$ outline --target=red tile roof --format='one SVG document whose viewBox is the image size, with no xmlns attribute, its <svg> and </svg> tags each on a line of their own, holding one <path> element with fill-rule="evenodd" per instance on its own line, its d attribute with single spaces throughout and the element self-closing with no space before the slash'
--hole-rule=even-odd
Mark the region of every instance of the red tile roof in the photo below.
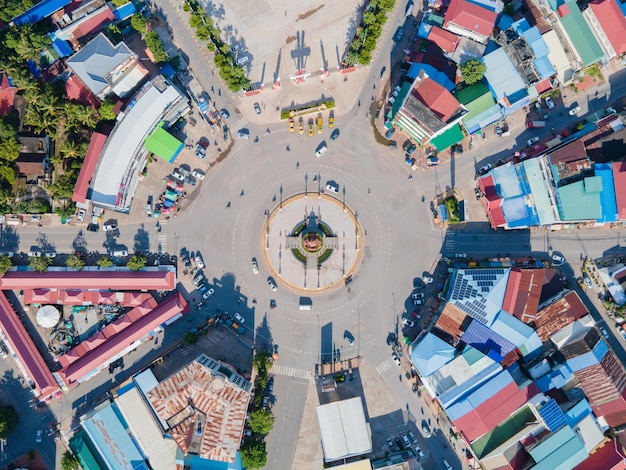
<svg viewBox="0 0 626 470">
<path fill-rule="evenodd" d="M 620 219 L 626 219 L 626 162 L 622 161 L 623 162 L 613 162 L 612 165 L 614 183 L 617 206 L 619 216 L 617 217 Z"/>
<path fill-rule="evenodd" d="M 177 293 L 134 322 L 126 322 L 124 317 L 113 324 L 124 323 L 125 327 L 116 333 L 111 330 L 106 331 L 114 324 L 108 325 L 102 332 L 107 339 L 75 360 L 58 358 L 60 363 L 70 363 L 58 372 L 59 377 L 69 386 L 75 386 L 84 377 L 127 349 L 130 345 L 146 336 L 152 331 L 179 313 L 185 314 L 189 308 L 181 293 Z M 111 336 L 106 335 L 111 332 Z"/>
<path fill-rule="evenodd" d="M 497 194 L 492 175 L 488 175 L 479 179 L 479 185 L 484 196 L 483 201 L 482 201 L 489 218 L 492 228 L 498 228 L 506 225 L 506 221 L 501 204 L 503 199 Z"/>
<path fill-rule="evenodd" d="M 71 286 L 77 289 L 139 290 L 174 290 L 176 278 L 174 270 L 164 269 L 155 270 L 129 271 L 122 270 L 118 271 L 84 270 L 79 272 L 73 271 L 50 271 L 43 273 L 27 271 L 9 271 L 0 278 L 0 290 L 29 289 L 43 288 L 54 289 L 64 289 Z"/>
<path fill-rule="evenodd" d="M 93 132 L 90 143 L 85 157 L 72 195 L 72 199 L 74 202 L 85 203 L 86 201 L 87 192 L 102 150 L 106 142 L 107 136 L 97 132 Z"/>
<path fill-rule="evenodd" d="M 4 115 L 10 112 L 13 106 L 15 96 L 18 90 L 18 88 L 10 85 L 8 78 L 5 72 L 0 72 L 0 115 Z"/>
<path fill-rule="evenodd" d="M 514 268 L 510 270 L 505 296 L 502 307 L 506 312 L 510 313 L 523 322 L 528 323 L 534 319 L 536 315 L 542 288 L 544 276 L 544 269 L 524 269 Z"/>
<path fill-rule="evenodd" d="M 539 390 L 534 382 L 521 390 L 513 381 L 489 399 L 470 412 L 458 419 L 454 421 L 455 426 L 462 432 L 468 442 L 471 442 L 493 429 L 507 418 L 531 398 L 537 394 Z"/>
<path fill-rule="evenodd" d="M 14 311 L 3 292 L 0 291 L 0 327 L 4 334 L 12 350 L 16 353 L 18 361 L 24 368 L 28 377 L 32 382 L 33 389 L 41 401 L 45 400 L 52 396 L 55 392 L 59 391 L 59 387 L 44 361 L 36 346 Z"/>
<path fill-rule="evenodd" d="M 98 109 L 100 102 L 96 96 L 84 83 L 77 75 L 71 75 L 65 82 L 65 93 L 67 98 L 71 101 L 90 106 L 94 109 Z"/>
<path fill-rule="evenodd" d="M 450 23 L 458 25 L 464 28 L 478 33 L 484 36 L 490 36 L 496 21 L 497 17 L 496 13 L 468 0 L 451 0 L 448 9 L 445 14 L 445 18 L 444 27 L 448 27 Z"/>
<path fill-rule="evenodd" d="M 594 0 L 589 3 L 589 7 L 594 13 L 597 20 L 607 37 L 617 55 L 620 55 L 626 52 L 626 19 L 620 8 L 615 0 Z"/>
<path fill-rule="evenodd" d="M 427 39 L 431 41 L 437 45 L 443 50 L 451 53 L 455 51 L 458 46 L 460 41 L 460 37 L 456 35 L 437 26 L 432 26 L 431 30 L 428 35 Z"/>
<path fill-rule="evenodd" d="M 433 80 L 427 77 L 418 82 L 410 93 L 417 99 L 428 107 L 436 115 L 444 122 L 447 122 L 455 113 L 461 105 L 447 89 Z"/>
<path fill-rule="evenodd" d="M 162 382 L 147 393 L 147 397 L 159 417 L 169 424 L 168 432 L 184 454 L 189 454 L 193 446 L 201 458 L 223 462 L 235 462 L 243 430 L 250 394 L 227 380 L 220 374 L 213 375 L 211 369 L 195 361 Z M 193 442 L 194 436 L 198 438 L 197 434 L 198 424 L 200 424 L 199 442 Z"/>
</svg>

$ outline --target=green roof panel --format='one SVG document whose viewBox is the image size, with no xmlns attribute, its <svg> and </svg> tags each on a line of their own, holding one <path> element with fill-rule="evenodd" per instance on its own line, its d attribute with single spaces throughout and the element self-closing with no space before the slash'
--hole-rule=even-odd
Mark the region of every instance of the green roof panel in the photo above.
<svg viewBox="0 0 626 470">
<path fill-rule="evenodd" d="M 429 143 L 435 147 L 438 151 L 442 151 L 463 140 L 464 139 L 464 135 L 459 125 L 457 124 L 451 128 L 436 137 L 431 139 Z"/>
<path fill-rule="evenodd" d="M 461 104 L 466 105 L 481 97 L 486 94 L 492 95 L 489 89 L 482 81 L 480 81 L 470 86 L 468 86 L 462 89 L 456 89 L 451 92 L 453 95 Z"/>
<path fill-rule="evenodd" d="M 144 144 L 145 148 L 159 157 L 169 162 L 173 162 L 182 149 L 184 144 L 162 128 L 164 122 L 161 122 L 155 130 L 145 139 Z"/>
<path fill-rule="evenodd" d="M 602 50 L 591 30 L 584 18 L 576 2 L 570 1 L 560 6 L 559 9 L 569 9 L 569 12 L 560 18 L 561 23 L 572 42 L 582 61 L 584 66 L 590 65 L 600 60 L 604 55 Z"/>
</svg>

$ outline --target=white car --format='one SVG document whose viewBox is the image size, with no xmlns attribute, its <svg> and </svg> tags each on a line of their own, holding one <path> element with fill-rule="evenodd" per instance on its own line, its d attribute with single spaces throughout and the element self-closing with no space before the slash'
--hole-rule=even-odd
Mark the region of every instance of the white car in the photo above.
<svg viewBox="0 0 626 470">
<path fill-rule="evenodd" d="M 331 182 L 328 182 L 325 187 L 327 191 L 332 191 L 330 192 L 338 193 L 339 191 L 339 186 L 335 184 L 331 184 Z"/>
<path fill-rule="evenodd" d="M 316 157 L 318 158 L 322 156 L 327 150 L 327 149 L 326 145 L 322 145 L 315 153 Z"/>
<path fill-rule="evenodd" d="M 45 254 L 44 255 L 49 258 L 55 258 L 57 254 L 53 251 L 47 251 L 43 253 Z"/>
<path fill-rule="evenodd" d="M 544 100 L 549 109 L 554 109 L 555 105 L 551 97 L 547 96 L 549 97 L 544 98 L 546 99 Z"/>
<path fill-rule="evenodd" d="M 84 209 L 81 209 L 78 213 L 77 218 L 78 222 L 82 223 L 84 220 L 85 215 L 86 213 Z"/>
<path fill-rule="evenodd" d="M 403 317 L 402 322 L 405 326 L 411 327 L 410 328 L 414 327 L 415 323 L 411 320 Z"/>
<path fill-rule="evenodd" d="M 204 172 L 198 169 L 196 169 L 190 174 L 194 177 L 198 179 L 203 180 L 205 176 Z"/>
<path fill-rule="evenodd" d="M 234 313 L 234 318 L 240 323 L 244 323 L 245 321 L 245 319 L 238 313 Z"/>
<path fill-rule="evenodd" d="M 559 263 L 565 263 L 565 258 L 561 256 L 554 254 L 551 257 L 552 260 Z"/>
<path fill-rule="evenodd" d="M 425 455 L 424 453 L 419 446 L 416 446 L 415 448 L 415 452 L 419 459 L 421 460 L 425 459 Z"/>
<path fill-rule="evenodd" d="M 424 422 L 422 425 L 422 431 L 425 438 L 429 438 L 431 436 L 431 432 L 427 424 Z"/>
<path fill-rule="evenodd" d="M 588 288 L 592 288 L 593 286 L 593 282 L 592 284 L 591 278 L 587 277 L 585 277 L 584 280 L 584 282 Z"/>
<path fill-rule="evenodd" d="M 424 274 L 422 277 L 422 280 L 425 282 L 423 283 L 429 284 L 433 283 L 434 279 L 429 275 Z"/>
<path fill-rule="evenodd" d="M 573 108 L 568 112 L 570 116 L 573 116 L 578 114 L 578 111 L 579 113 L 581 109 L 580 106 L 577 106 Z"/>
<path fill-rule="evenodd" d="M 254 275 L 259 273 L 258 264 L 256 258 L 252 258 L 252 267 Z"/>
<path fill-rule="evenodd" d="M 277 286 L 274 280 L 270 277 L 267 282 L 270 287 L 272 291 L 276 292 L 277 290 Z"/>
<path fill-rule="evenodd" d="M 490 163 L 482 167 L 478 170 L 478 173 L 481 175 L 486 175 L 494 167 Z"/>
<path fill-rule="evenodd" d="M 527 145 L 530 147 L 532 147 L 535 143 L 539 142 L 540 138 L 538 136 L 534 136 L 536 137 L 533 137 L 527 141 Z"/>
<path fill-rule="evenodd" d="M 400 360 L 395 352 L 392 352 L 391 356 L 393 361 L 394 361 L 397 366 L 400 366 L 401 364 Z"/>
<path fill-rule="evenodd" d="M 107 231 L 113 231 L 117 229 L 118 228 L 117 224 L 109 224 L 103 226 L 103 230 L 106 232 Z"/>
<path fill-rule="evenodd" d="M 203 299 L 205 300 L 212 296 L 213 295 L 215 291 L 214 288 L 209 288 L 207 291 L 202 294 Z"/>
<path fill-rule="evenodd" d="M 31 257 L 42 257 L 43 255 L 44 254 L 40 251 L 30 251 L 29 253 L 28 251 L 28 256 Z"/>
<path fill-rule="evenodd" d="M 202 258 L 200 254 L 196 254 L 195 259 L 195 261 L 198 267 L 201 269 L 205 268 L 205 265 Z"/>
</svg>

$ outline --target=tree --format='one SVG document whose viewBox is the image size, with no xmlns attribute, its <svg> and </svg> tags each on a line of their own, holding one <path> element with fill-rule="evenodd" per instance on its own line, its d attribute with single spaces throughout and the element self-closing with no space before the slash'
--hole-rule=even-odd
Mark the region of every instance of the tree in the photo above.
<svg viewBox="0 0 626 470">
<path fill-rule="evenodd" d="M 41 52 L 52 43 L 51 39 L 46 35 L 40 31 L 38 27 L 29 24 L 21 26 L 14 26 L 9 29 L 5 36 L 4 45 L 13 50 L 24 60 L 31 60 L 38 62 L 41 57 Z"/>
<path fill-rule="evenodd" d="M 68 257 L 66 261 L 66 265 L 68 268 L 72 268 L 80 270 L 82 270 L 85 265 L 85 262 L 79 257 L 74 254 L 73 254 L 69 256 Z"/>
<path fill-rule="evenodd" d="M 253 357 L 253 361 L 252 365 L 254 370 L 261 371 L 266 371 L 270 369 L 272 365 L 272 359 L 269 352 L 265 351 L 260 351 Z"/>
<path fill-rule="evenodd" d="M 132 28 L 142 34 L 146 32 L 146 28 L 147 24 L 145 18 L 139 13 L 135 13 L 131 18 L 131 19 L 130 23 Z"/>
<path fill-rule="evenodd" d="M 89 106 L 72 103 L 67 103 L 65 106 L 66 126 L 68 130 L 77 130 L 82 127 L 95 128 L 98 122 L 98 116 L 95 110 Z"/>
<path fill-rule="evenodd" d="M 101 119 L 107 121 L 113 121 L 116 119 L 116 115 L 114 112 L 115 103 L 109 100 L 104 100 L 101 104 L 98 110 L 98 113 Z"/>
<path fill-rule="evenodd" d="M 12 262 L 11 258 L 5 255 L 1 256 L 0 257 L 0 276 L 3 276 L 6 272 L 10 270 L 12 266 Z"/>
<path fill-rule="evenodd" d="M 29 259 L 29 265 L 34 271 L 39 272 L 46 272 L 48 268 L 52 262 L 51 258 L 43 256 L 40 257 L 32 256 Z"/>
<path fill-rule="evenodd" d="M 99 267 L 103 268 L 107 268 L 113 266 L 113 263 L 111 259 L 107 256 L 106 256 L 97 260 L 96 263 Z"/>
<path fill-rule="evenodd" d="M 61 470 L 74 470 L 78 469 L 80 464 L 79 460 L 74 453 L 68 450 L 63 453 L 61 460 Z"/>
<path fill-rule="evenodd" d="M 13 407 L 12 406 L 0 408 L 0 439 L 4 439 L 10 435 L 17 425 L 18 420 L 18 416 Z"/>
<path fill-rule="evenodd" d="M 252 441 L 244 443 L 240 450 L 243 466 L 251 469 L 265 467 L 267 460 L 267 454 L 266 445 L 264 441 L 260 439 Z"/>
<path fill-rule="evenodd" d="M 467 85 L 471 85 L 481 80 L 486 72 L 487 69 L 485 64 L 478 60 L 471 60 L 460 66 L 461 70 L 462 76 L 464 80 Z"/>
<path fill-rule="evenodd" d="M 136 254 L 131 257 L 127 263 L 127 267 L 133 271 L 137 271 L 145 267 L 147 261 L 145 257 L 144 256 L 139 254 Z"/>
<path fill-rule="evenodd" d="M 267 409 L 261 409 L 252 412 L 248 420 L 248 424 L 252 431 L 257 434 L 263 435 L 267 435 L 271 430 L 273 426 L 274 422 L 274 417 L 271 412 Z"/>
<path fill-rule="evenodd" d="M 164 49 L 163 44 L 157 33 L 153 31 L 151 31 L 145 34 L 144 39 L 153 56 L 156 63 L 161 63 L 166 62 L 168 58 L 167 54 Z"/>
</svg>

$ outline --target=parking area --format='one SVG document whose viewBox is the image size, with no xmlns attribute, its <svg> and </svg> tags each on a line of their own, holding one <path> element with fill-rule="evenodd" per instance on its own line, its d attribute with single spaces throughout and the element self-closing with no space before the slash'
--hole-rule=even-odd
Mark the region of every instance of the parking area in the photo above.
<svg viewBox="0 0 626 470">
<path fill-rule="evenodd" d="M 321 68 L 337 68 L 350 38 L 354 33 L 355 25 L 353 20 L 361 2 L 354 0 L 340 2 L 324 3 L 314 0 L 303 0 L 299 2 L 287 4 L 279 0 L 268 0 L 264 2 L 229 2 L 226 9 L 207 0 L 202 0 L 205 10 L 222 31 L 226 43 L 237 48 L 236 52 L 237 58 L 248 71 L 248 75 L 253 84 L 272 83 L 280 76 L 283 81 L 298 70 L 318 72 Z M 280 25 L 295 25 L 292 30 L 276 26 Z"/>
</svg>

